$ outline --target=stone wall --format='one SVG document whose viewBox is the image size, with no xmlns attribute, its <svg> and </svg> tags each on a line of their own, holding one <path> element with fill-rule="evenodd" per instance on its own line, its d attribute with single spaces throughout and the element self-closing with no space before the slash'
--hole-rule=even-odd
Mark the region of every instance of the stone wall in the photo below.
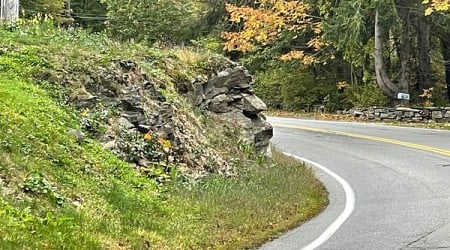
<svg viewBox="0 0 450 250">
<path fill-rule="evenodd" d="M 424 123 L 432 121 L 437 122 L 448 122 L 450 119 L 450 107 L 426 107 L 408 108 L 400 107 L 396 108 L 382 107 L 372 107 L 368 108 L 358 108 L 348 111 L 340 111 L 339 113 L 351 114 L 355 117 L 372 121 L 393 121 L 416 122 L 424 122 Z"/>
</svg>

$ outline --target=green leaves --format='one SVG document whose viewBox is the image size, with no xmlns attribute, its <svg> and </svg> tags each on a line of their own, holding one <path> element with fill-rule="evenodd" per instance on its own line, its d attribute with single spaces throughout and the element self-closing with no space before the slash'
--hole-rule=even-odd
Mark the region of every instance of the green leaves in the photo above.
<svg viewBox="0 0 450 250">
<path fill-rule="evenodd" d="M 133 40 L 154 42 L 159 41 L 178 42 L 190 39 L 194 32 L 190 29 L 193 24 L 199 17 L 200 6 L 198 1 L 182 0 L 167 0 L 163 1 L 149 0 L 127 1 L 129 0 L 104 0 L 103 2 L 107 4 L 108 14 L 108 29 L 111 34 L 122 40 Z"/>
<path fill-rule="evenodd" d="M 50 182 L 44 177 L 40 174 L 33 174 L 29 176 L 25 179 L 25 181 L 21 184 L 21 188 L 24 192 L 29 193 L 38 194 L 42 195 L 47 196 L 55 201 L 58 205 L 62 205 L 66 199 L 60 194 L 59 193 L 55 185 Z"/>
<path fill-rule="evenodd" d="M 36 13 L 40 13 L 49 15 L 62 14 L 64 11 L 65 4 L 65 0 L 21 0 L 20 5 L 21 11 L 29 15 L 35 15 Z"/>
</svg>

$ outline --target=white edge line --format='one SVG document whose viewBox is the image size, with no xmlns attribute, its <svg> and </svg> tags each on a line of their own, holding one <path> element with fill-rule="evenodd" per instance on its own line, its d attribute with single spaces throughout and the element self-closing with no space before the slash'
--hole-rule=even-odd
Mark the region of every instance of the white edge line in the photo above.
<svg viewBox="0 0 450 250">
<path fill-rule="evenodd" d="M 338 181 L 343 188 L 345 193 L 346 199 L 345 207 L 343 211 L 332 224 L 330 224 L 324 232 L 320 236 L 310 243 L 300 250 L 311 250 L 315 249 L 327 241 L 344 223 L 351 215 L 355 208 L 355 195 L 353 190 L 349 183 L 341 177 L 332 171 L 325 167 L 319 164 L 307 159 L 291 154 L 283 152 L 286 155 L 297 159 L 313 166 L 321 170 L 333 178 Z"/>
</svg>

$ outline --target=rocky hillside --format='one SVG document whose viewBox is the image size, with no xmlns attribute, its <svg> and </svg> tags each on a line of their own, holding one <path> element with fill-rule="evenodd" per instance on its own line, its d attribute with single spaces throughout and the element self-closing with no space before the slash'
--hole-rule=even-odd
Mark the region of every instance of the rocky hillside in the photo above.
<svg viewBox="0 0 450 250">
<path fill-rule="evenodd" d="M 227 153 L 210 146 L 210 141 L 214 139 L 215 130 L 236 130 L 240 137 L 240 143 L 253 147 L 258 153 L 269 154 L 269 141 L 272 136 L 272 128 L 260 113 L 266 109 L 266 105 L 255 95 L 252 87 L 253 79 L 243 67 L 222 57 L 205 52 L 201 55 L 187 49 L 154 49 L 149 51 L 136 43 L 128 48 L 123 48 L 102 37 L 85 37 L 87 41 L 81 47 L 75 44 L 77 38 L 50 31 L 38 41 L 35 36 L 23 37 L 22 45 L 16 41 L 8 43 L 6 37 L 1 46 L 2 59 L 0 67 L 31 76 L 32 80 L 49 90 L 55 99 L 74 111 L 81 120 L 79 128 L 68 128 L 80 144 L 86 136 L 100 141 L 104 147 L 142 171 L 152 172 L 162 167 L 167 174 L 174 168 L 190 176 L 200 176 L 210 173 L 232 174 L 234 168 L 228 164 Z M 209 131 L 202 120 L 222 120 L 224 128 L 216 128 Z M 65 42 L 73 47 L 61 47 Z M 82 32 L 75 35 L 83 36 Z"/>
<path fill-rule="evenodd" d="M 272 128 L 260 113 L 266 109 L 266 105 L 255 95 L 251 85 L 254 80 L 242 66 L 222 58 L 215 58 L 212 68 L 203 71 L 192 72 L 198 75 L 192 79 L 179 79 L 173 86 L 179 93 L 187 98 L 166 97 L 163 93 L 169 87 L 161 79 L 151 78 L 136 62 L 122 60 L 94 75 L 85 77 L 82 82 L 78 81 L 73 82 L 68 79 L 62 80 L 75 85 L 70 87 L 68 104 L 74 106 L 88 117 L 110 113 L 106 123 L 105 131 L 98 131 L 93 124 L 87 122 L 79 133 L 87 132 L 101 141 L 105 148 L 110 149 L 123 159 L 146 171 L 150 171 L 156 165 L 165 165 L 165 171 L 170 172 L 170 167 L 176 167 L 191 176 L 217 172 L 230 175 L 233 170 L 221 153 L 208 145 L 209 141 L 208 135 L 204 127 L 190 112 L 190 104 L 205 115 L 205 119 L 220 119 L 231 128 L 239 130 L 241 141 L 265 155 L 270 153 L 269 142 L 272 135 Z"/>
<path fill-rule="evenodd" d="M 315 215 L 326 205 L 326 192 L 311 170 L 274 152 L 274 159 L 267 158 L 272 129 L 261 113 L 267 108 L 252 90 L 252 78 L 242 66 L 209 52 L 193 48 L 152 48 L 136 43 L 119 43 L 102 34 L 89 34 L 79 29 L 59 29 L 50 22 L 34 23 L 0 27 L 0 249 L 240 249 L 253 247 Z"/>
</svg>

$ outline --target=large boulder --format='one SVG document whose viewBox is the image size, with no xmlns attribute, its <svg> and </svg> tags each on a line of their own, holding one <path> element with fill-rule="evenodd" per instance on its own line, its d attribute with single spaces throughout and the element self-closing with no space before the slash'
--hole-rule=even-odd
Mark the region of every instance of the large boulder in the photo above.
<svg viewBox="0 0 450 250">
<path fill-rule="evenodd" d="M 262 112 L 267 110 L 267 106 L 266 105 L 260 98 L 255 95 L 243 94 L 243 101 L 244 105 L 243 110 L 246 114 L 252 115 L 256 115 Z"/>
<path fill-rule="evenodd" d="M 207 110 L 218 115 L 222 119 L 237 125 L 241 128 L 241 138 L 247 143 L 254 146 L 257 152 L 265 154 L 270 154 L 270 140 L 273 136 L 273 127 L 259 114 L 267 109 L 267 105 L 256 95 L 252 87 L 253 78 L 245 68 L 235 63 L 233 63 L 206 81 L 193 80 L 193 93 L 191 93 L 191 99 L 195 105 L 204 110 Z"/>
</svg>

